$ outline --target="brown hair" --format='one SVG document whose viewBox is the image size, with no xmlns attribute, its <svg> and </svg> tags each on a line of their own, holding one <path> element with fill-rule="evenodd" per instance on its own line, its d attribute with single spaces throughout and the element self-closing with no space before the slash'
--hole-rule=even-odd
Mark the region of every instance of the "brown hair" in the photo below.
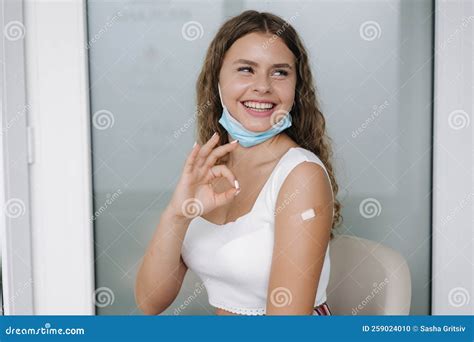
<svg viewBox="0 0 474 342">
<path fill-rule="evenodd" d="M 297 76 L 295 95 L 295 103 L 292 109 L 292 126 L 284 132 L 300 146 L 315 153 L 325 165 L 331 181 L 335 201 L 332 229 L 342 223 L 341 205 L 336 196 L 338 189 L 331 160 L 331 140 L 326 133 L 325 119 L 321 111 L 315 88 L 306 50 L 295 29 L 287 22 L 281 18 L 271 13 L 248 10 L 224 22 L 208 48 L 204 63 L 196 84 L 197 102 L 197 139 L 201 144 L 209 140 L 214 132 L 218 132 L 220 136 L 220 145 L 228 143 L 227 131 L 218 123 L 223 109 L 218 96 L 218 81 L 220 71 L 226 52 L 236 40 L 250 33 L 255 32 L 273 34 L 272 39 L 280 37 L 295 56 Z"/>
</svg>

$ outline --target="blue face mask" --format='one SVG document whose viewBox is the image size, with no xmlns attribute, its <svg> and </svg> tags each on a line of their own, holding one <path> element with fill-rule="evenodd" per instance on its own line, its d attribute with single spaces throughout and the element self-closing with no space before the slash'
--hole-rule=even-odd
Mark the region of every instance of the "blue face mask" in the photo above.
<svg viewBox="0 0 474 342">
<path fill-rule="evenodd" d="M 244 147 L 250 147 L 256 145 L 265 141 L 278 134 L 292 125 L 292 121 L 291 114 L 286 112 L 280 111 L 281 115 L 272 114 L 270 121 L 274 124 L 272 126 L 269 130 L 262 132 L 253 132 L 248 130 L 230 114 L 223 102 L 219 83 L 218 86 L 219 94 L 223 110 L 219 123 L 223 126 L 233 139 L 238 140 L 240 145 Z"/>
</svg>

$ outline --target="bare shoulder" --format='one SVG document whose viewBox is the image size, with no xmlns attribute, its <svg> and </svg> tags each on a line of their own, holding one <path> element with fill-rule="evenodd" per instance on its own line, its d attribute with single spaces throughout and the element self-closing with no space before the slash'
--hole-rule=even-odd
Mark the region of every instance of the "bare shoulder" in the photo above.
<svg viewBox="0 0 474 342">
<path fill-rule="evenodd" d="M 282 186 L 282 190 L 287 190 L 298 187 L 305 188 L 309 188 L 315 190 L 320 190 L 317 192 L 329 192 L 330 195 L 332 191 L 330 181 L 325 170 L 322 165 L 319 164 L 312 161 L 304 161 L 299 164 L 289 173 Z"/>
<path fill-rule="evenodd" d="M 318 208 L 321 214 L 326 214 L 332 217 L 333 205 L 333 197 L 331 184 L 325 169 L 319 164 L 312 161 L 305 161 L 298 164 L 288 175 L 284 181 L 280 189 L 277 200 L 277 206 L 285 203 L 292 194 L 293 200 L 287 205 L 289 211 L 300 212 L 310 208 Z"/>
</svg>

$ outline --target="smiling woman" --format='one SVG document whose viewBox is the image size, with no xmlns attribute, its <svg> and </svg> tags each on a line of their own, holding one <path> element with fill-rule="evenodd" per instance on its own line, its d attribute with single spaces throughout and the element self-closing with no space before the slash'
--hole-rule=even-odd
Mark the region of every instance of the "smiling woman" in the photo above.
<svg viewBox="0 0 474 342">
<path fill-rule="evenodd" d="M 146 313 L 197 315 L 214 314 L 303 314 L 332 312 L 337 315 L 469 314 L 472 309 L 469 256 L 472 228 L 466 199 L 473 199 L 466 186 L 472 177 L 469 167 L 471 99 L 472 78 L 468 77 L 472 59 L 468 47 L 474 33 L 468 28 L 474 4 L 427 0 L 411 1 L 216 1 L 210 8 L 205 1 L 114 1 L 80 0 L 59 5 L 51 1 L 8 1 L 3 3 L 3 137 L 3 195 L 2 298 L 4 314 L 40 314 L 135 315 L 140 307 Z M 346 207 L 342 234 L 327 246 L 329 231 L 338 223 L 339 205 L 335 198 L 338 183 L 342 192 L 337 195 Z M 411 273 L 411 294 L 405 263 L 385 265 L 383 244 L 403 253 Z M 323 108 L 318 105 L 312 84 L 309 59 L 324 98 Z M 324 121 L 334 140 L 335 158 L 331 159 Z M 269 13 L 241 12 L 248 8 L 277 13 L 291 23 Z M 340 169 L 336 183 L 332 163 Z M 306 40 L 304 49 L 294 29 Z M 331 264 L 325 256 L 331 248 Z"/>
<path fill-rule="evenodd" d="M 197 85 L 197 108 L 207 108 L 198 114 L 198 140 L 187 158 L 181 177 L 144 257 L 136 280 L 136 301 L 145 313 L 156 314 L 165 310 L 177 296 L 188 267 L 200 277 L 206 288 L 210 303 L 219 315 L 330 315 L 326 294 L 330 271 L 329 246 L 332 230 L 340 220 L 340 203 L 335 199 L 338 189 L 331 162 L 331 149 L 325 129 L 325 119 L 319 110 L 306 51 L 293 27 L 276 15 L 248 10 L 224 23 L 211 43 Z M 287 194 L 297 194 L 288 202 Z M 301 215 L 310 211 L 314 214 L 309 217 Z"/>
<path fill-rule="evenodd" d="M 224 91 L 223 101 L 228 104 L 228 108 L 235 118 L 247 129 L 258 132 L 268 130 L 273 123 L 268 119 L 274 112 L 281 113 L 289 112 L 294 105 L 296 77 L 294 70 L 295 58 L 293 54 L 281 39 L 276 40 L 266 48 L 262 48 L 272 37 L 272 33 L 252 32 L 237 40 L 226 53 L 219 76 L 220 83 Z M 248 92 L 252 86 L 255 92 Z M 245 50 L 245 58 L 240 58 Z"/>
</svg>

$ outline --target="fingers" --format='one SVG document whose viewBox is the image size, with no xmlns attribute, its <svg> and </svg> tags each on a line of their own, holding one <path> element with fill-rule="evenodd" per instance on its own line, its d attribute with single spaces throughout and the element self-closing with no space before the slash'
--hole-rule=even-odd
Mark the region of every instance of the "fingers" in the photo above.
<svg viewBox="0 0 474 342">
<path fill-rule="evenodd" d="M 210 168 L 214 166 L 217 160 L 222 157 L 236 148 L 238 140 L 235 140 L 222 146 L 220 146 L 216 148 L 210 153 L 205 162 L 204 165 Z"/>
<path fill-rule="evenodd" d="M 201 147 L 200 146 L 199 144 L 195 143 L 195 144 L 192 149 L 185 162 L 184 168 L 184 172 L 187 173 L 191 173 L 196 163 L 197 157 Z"/>
<path fill-rule="evenodd" d="M 224 192 L 216 194 L 215 196 L 216 206 L 220 206 L 224 205 L 228 203 L 238 194 L 240 190 L 238 190 L 235 188 L 230 188 L 230 189 Z"/>
<path fill-rule="evenodd" d="M 206 178 L 206 181 L 210 181 L 211 179 L 216 178 L 223 177 L 227 179 L 231 185 L 233 187 L 237 190 L 237 194 L 240 190 L 240 186 L 235 176 L 234 175 L 227 166 L 223 165 L 215 165 L 217 166 L 213 166 L 209 171 L 209 175 L 207 180 Z"/>
<path fill-rule="evenodd" d="M 196 166 L 200 167 L 204 164 L 206 160 L 208 155 L 212 152 L 213 149 L 219 141 L 219 135 L 216 131 L 213 136 L 202 146 L 200 151 L 199 152 L 198 159 L 196 163 Z"/>
<path fill-rule="evenodd" d="M 226 191 L 219 193 L 215 193 L 215 198 L 216 206 L 221 206 L 226 204 L 230 202 L 240 191 L 240 186 L 237 180 L 231 171 L 224 165 L 216 165 L 211 168 L 210 171 L 215 177 L 223 177 L 227 179 L 231 183 L 232 187 Z"/>
</svg>

